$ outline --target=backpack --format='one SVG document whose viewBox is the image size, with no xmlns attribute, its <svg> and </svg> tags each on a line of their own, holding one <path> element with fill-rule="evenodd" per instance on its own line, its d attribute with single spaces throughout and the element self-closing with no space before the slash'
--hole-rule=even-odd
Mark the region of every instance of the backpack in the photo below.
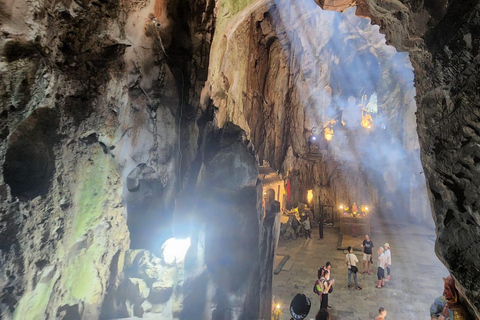
<svg viewBox="0 0 480 320">
<path fill-rule="evenodd" d="M 322 276 L 324 272 L 325 268 L 325 266 L 322 266 L 322 267 L 318 269 L 317 273 L 317 277 L 319 280 Z"/>
<path fill-rule="evenodd" d="M 322 292 L 320 290 L 320 293 L 317 289 L 317 283 L 318 285 L 320 280 L 317 280 L 314 285 L 313 290 L 313 292 L 317 295 L 318 295 Z"/>
</svg>

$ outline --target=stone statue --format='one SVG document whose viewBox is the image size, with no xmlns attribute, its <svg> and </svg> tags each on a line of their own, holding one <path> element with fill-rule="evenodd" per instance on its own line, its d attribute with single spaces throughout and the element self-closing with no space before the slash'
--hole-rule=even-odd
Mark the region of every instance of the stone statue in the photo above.
<svg viewBox="0 0 480 320">
<path fill-rule="evenodd" d="M 455 286 L 455 281 L 450 274 L 447 278 L 443 278 L 444 284 L 444 289 L 443 296 L 438 297 L 433 303 L 430 308 L 431 320 L 470 320 L 467 309 L 460 303 L 459 298 L 459 293 Z"/>
<path fill-rule="evenodd" d="M 358 208 L 356 204 L 356 202 L 354 202 L 351 209 L 353 215 L 356 215 L 358 212 Z"/>
</svg>

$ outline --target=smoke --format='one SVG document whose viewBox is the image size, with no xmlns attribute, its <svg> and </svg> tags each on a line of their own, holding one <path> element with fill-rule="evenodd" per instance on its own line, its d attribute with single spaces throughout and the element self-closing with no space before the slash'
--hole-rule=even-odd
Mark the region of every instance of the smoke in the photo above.
<svg viewBox="0 0 480 320">
<path fill-rule="evenodd" d="M 385 213 L 432 222 L 425 180 L 421 166 L 415 114 L 416 109 L 413 70 L 407 53 L 396 52 L 394 48 L 386 45 L 384 35 L 380 34 L 378 26 L 370 25 L 368 19 L 355 16 L 355 8 L 350 8 L 343 13 L 324 11 L 313 1 L 299 0 L 294 3 L 288 0 L 276 0 L 270 12 L 278 31 L 278 36 L 286 52 L 295 58 L 294 63 L 300 66 L 303 83 L 297 86 L 311 124 L 307 129 L 319 140 L 324 138 L 326 124 L 334 131 L 333 138 L 328 143 L 328 153 L 333 160 L 363 170 L 372 184 L 379 191 L 379 205 Z M 365 128 L 361 123 L 367 116 L 371 117 Z"/>
</svg>

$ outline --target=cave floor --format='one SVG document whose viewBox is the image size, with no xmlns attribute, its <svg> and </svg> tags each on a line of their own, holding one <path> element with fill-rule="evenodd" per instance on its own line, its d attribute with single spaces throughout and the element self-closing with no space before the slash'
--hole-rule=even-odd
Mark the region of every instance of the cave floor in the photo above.
<svg viewBox="0 0 480 320">
<path fill-rule="evenodd" d="M 360 273 L 362 269 L 362 252 L 353 251 L 359 260 L 358 281 L 363 290 L 348 289 L 347 270 L 344 260 L 346 251 L 336 249 L 339 238 L 339 229 L 334 227 L 324 227 L 324 240 L 319 240 L 317 227 L 312 230 L 312 239 L 297 238 L 288 242 L 280 242 L 277 253 L 291 255 L 286 267 L 291 270 L 283 270 L 273 278 L 273 293 L 277 303 L 281 304 L 282 315 L 281 319 L 290 320 L 289 303 L 297 293 L 305 293 L 312 301 L 311 311 L 306 319 L 314 319 L 320 305 L 319 300 L 312 290 L 316 279 L 317 269 L 328 261 L 332 263 L 331 277 L 335 279 L 334 291 L 329 297 L 329 303 L 333 308 L 329 311 L 332 320 L 349 319 L 373 319 L 377 314 L 380 307 L 387 309 L 387 319 L 429 319 L 429 308 L 434 299 L 443 293 L 443 277 L 448 276 L 448 271 L 434 254 L 434 244 L 435 234 L 433 229 L 404 222 L 385 220 L 377 217 L 372 219 L 371 238 L 374 243 L 374 252 L 386 242 L 389 242 L 392 253 L 392 274 L 391 281 L 386 283 L 386 287 L 379 289 L 375 288 L 377 283 L 376 270 L 369 275 Z M 357 241 L 361 244 L 363 237 L 359 236 Z"/>
</svg>

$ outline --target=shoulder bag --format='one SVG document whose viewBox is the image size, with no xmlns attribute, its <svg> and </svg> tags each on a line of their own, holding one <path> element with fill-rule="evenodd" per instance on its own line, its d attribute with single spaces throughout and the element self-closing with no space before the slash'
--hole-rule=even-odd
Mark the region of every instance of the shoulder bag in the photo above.
<svg viewBox="0 0 480 320">
<path fill-rule="evenodd" d="M 358 271 L 358 267 L 352 265 L 351 257 L 351 253 L 349 253 L 349 258 L 351 266 L 350 270 L 354 273 L 356 274 Z"/>
</svg>

